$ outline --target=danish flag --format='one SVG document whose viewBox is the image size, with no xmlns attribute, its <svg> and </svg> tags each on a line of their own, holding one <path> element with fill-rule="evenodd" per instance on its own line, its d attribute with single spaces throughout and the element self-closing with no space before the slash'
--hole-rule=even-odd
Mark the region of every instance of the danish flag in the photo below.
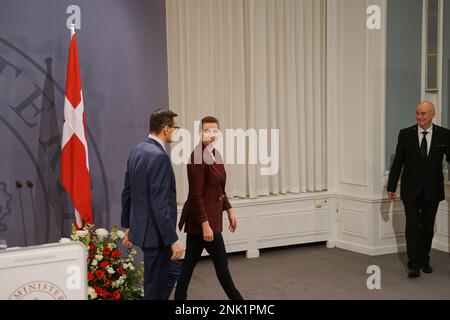
<svg viewBox="0 0 450 320">
<path fill-rule="evenodd" d="M 70 44 L 67 73 L 66 90 L 64 109 L 64 121 L 62 139 L 61 172 L 61 179 L 62 185 L 71 197 L 75 212 L 76 227 L 79 229 L 83 227 L 85 223 L 92 224 L 91 187 L 88 156 L 88 147 L 86 137 L 85 120 L 82 89 L 79 68 L 79 64 L 77 44 L 74 28 L 72 28 L 71 40 Z"/>
</svg>

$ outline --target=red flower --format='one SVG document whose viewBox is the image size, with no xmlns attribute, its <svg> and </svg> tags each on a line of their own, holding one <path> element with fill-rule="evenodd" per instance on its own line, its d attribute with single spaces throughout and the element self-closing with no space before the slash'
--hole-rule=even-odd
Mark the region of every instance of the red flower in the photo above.
<svg viewBox="0 0 450 320">
<path fill-rule="evenodd" d="M 101 295 L 105 298 L 109 297 L 108 296 L 108 291 L 106 289 L 102 289 L 102 294 Z"/>
<path fill-rule="evenodd" d="M 108 280 L 105 285 L 108 289 L 111 285 L 113 283 L 109 280 Z"/>
<path fill-rule="evenodd" d="M 88 272 L 88 278 L 89 280 L 93 280 L 94 279 L 94 275 L 90 272 Z"/>
<path fill-rule="evenodd" d="M 95 270 L 95 275 L 99 278 L 104 278 L 105 276 L 105 274 L 103 270 L 97 270 L 96 272 Z"/>
<path fill-rule="evenodd" d="M 111 274 L 110 273 L 108 277 L 111 278 L 112 278 L 113 275 Z"/>
<path fill-rule="evenodd" d="M 120 255 L 120 251 L 116 250 L 115 249 L 112 253 L 112 256 L 115 257 L 119 257 Z"/>
<path fill-rule="evenodd" d="M 90 244 L 89 247 L 90 250 L 95 250 L 96 247 L 92 244 Z"/>
<path fill-rule="evenodd" d="M 99 265 L 103 268 L 106 268 L 109 264 L 109 262 L 108 261 L 104 261 Z"/>
<path fill-rule="evenodd" d="M 89 258 L 91 258 L 91 259 L 95 257 L 95 254 L 91 253 L 89 253 Z"/>
<path fill-rule="evenodd" d="M 100 287 L 94 286 L 93 288 L 96 292 L 97 294 L 101 295 L 102 293 L 102 289 Z"/>
<path fill-rule="evenodd" d="M 117 270 L 117 272 L 121 275 L 125 274 L 125 270 L 122 268 L 120 266 Z"/>
<path fill-rule="evenodd" d="M 116 300 L 120 299 L 121 295 L 119 291 L 114 291 L 113 294 L 113 299 Z"/>
<path fill-rule="evenodd" d="M 109 247 L 105 247 L 104 249 L 103 247 L 103 253 L 107 255 L 111 253 L 111 249 Z"/>
</svg>

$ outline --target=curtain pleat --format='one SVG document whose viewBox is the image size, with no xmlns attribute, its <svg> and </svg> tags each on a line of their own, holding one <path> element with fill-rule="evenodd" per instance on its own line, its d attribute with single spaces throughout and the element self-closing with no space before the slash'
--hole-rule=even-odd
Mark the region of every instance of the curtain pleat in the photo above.
<svg viewBox="0 0 450 320">
<path fill-rule="evenodd" d="M 224 137 L 226 129 L 261 129 L 267 129 L 268 155 L 272 153 L 270 129 L 279 129 L 279 169 L 276 175 L 260 175 L 262 164 L 225 164 L 228 176 L 227 193 L 229 197 L 253 198 L 264 195 L 323 191 L 327 189 L 326 168 L 326 133 L 325 86 L 326 0 L 166 0 L 170 107 L 179 114 L 180 124 L 192 134 L 192 141 L 184 141 L 193 147 L 194 139 L 198 137 L 198 129 L 193 123 L 208 115 L 216 116 L 220 121 Z M 181 204 L 187 197 L 187 178 L 185 165 L 174 165 L 179 193 L 177 199 Z M 225 161 L 227 154 L 224 141 L 222 141 Z M 247 161 L 249 146 L 247 141 Z M 258 138 L 265 137 L 259 133 Z"/>
</svg>

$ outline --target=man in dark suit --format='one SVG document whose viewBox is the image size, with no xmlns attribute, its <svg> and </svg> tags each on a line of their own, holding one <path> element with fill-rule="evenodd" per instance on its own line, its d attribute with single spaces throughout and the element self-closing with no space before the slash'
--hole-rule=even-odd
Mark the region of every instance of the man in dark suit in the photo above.
<svg viewBox="0 0 450 320">
<path fill-rule="evenodd" d="M 430 254 L 434 229 L 435 219 L 440 200 L 445 199 L 442 167 L 444 153 L 446 157 L 449 162 L 450 133 L 448 129 L 438 126 L 432 123 L 435 113 L 435 106 L 430 102 L 426 101 L 419 104 L 416 109 L 416 117 L 417 125 L 401 130 L 399 134 L 395 157 L 391 167 L 387 189 L 389 198 L 395 199 L 397 184 L 403 167 L 403 172 L 401 176 L 401 192 L 400 196 L 404 205 L 406 217 L 406 236 L 409 272 L 407 277 L 412 278 L 420 277 L 420 270 L 430 274 L 433 270 L 430 264 Z"/>
<path fill-rule="evenodd" d="M 175 178 L 169 155 L 167 154 L 165 144 L 172 142 L 172 136 L 178 128 L 176 124 L 178 115 L 167 109 L 159 109 L 151 114 L 150 121 L 150 134 L 148 138 L 133 148 L 129 156 L 122 195 L 122 209 L 121 224 L 126 229 L 126 239 L 143 250 L 144 256 L 144 298 L 154 300 L 167 300 L 170 295 L 181 269 L 177 264 L 184 251 L 184 247 L 178 239 L 176 231 L 177 211 Z"/>
</svg>

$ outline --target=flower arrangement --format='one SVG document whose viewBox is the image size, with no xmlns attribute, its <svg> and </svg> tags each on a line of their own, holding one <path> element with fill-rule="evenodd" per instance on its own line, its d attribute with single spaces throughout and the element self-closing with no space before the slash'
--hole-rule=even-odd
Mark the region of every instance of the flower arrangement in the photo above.
<svg viewBox="0 0 450 320">
<path fill-rule="evenodd" d="M 76 230 L 74 225 L 72 225 L 71 241 L 81 241 L 87 249 L 88 253 L 88 299 L 95 300 L 143 299 L 142 281 L 143 277 L 143 262 L 136 266 L 134 262 L 136 251 L 131 245 L 124 243 L 125 233 L 114 226 L 109 233 L 105 228 L 94 229 L 93 225 L 86 225 L 80 230 Z M 124 253 L 121 252 L 121 246 Z"/>
</svg>

